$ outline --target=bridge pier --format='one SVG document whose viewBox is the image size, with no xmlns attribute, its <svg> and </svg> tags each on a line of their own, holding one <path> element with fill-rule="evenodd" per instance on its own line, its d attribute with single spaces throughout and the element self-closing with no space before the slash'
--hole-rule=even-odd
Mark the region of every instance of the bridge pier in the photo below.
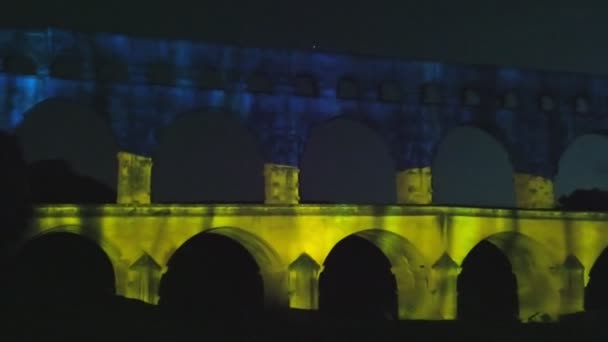
<svg viewBox="0 0 608 342">
<path fill-rule="evenodd" d="M 287 204 L 291 205 L 299 203 L 299 168 L 293 166 L 268 163 L 264 165 L 265 191 L 265 204 Z"/>
<path fill-rule="evenodd" d="M 316 310 L 320 307 L 318 306 L 319 298 L 319 278 L 321 266 L 307 254 L 303 252 L 293 263 L 289 265 L 289 304 L 290 308 L 311 310 Z"/>
<path fill-rule="evenodd" d="M 428 205 L 432 203 L 432 175 L 430 167 L 424 167 L 420 168 L 412 168 L 399 171 L 396 176 L 397 196 L 397 204 L 409 204 Z"/>
<path fill-rule="evenodd" d="M 539 176 L 523 173 L 514 173 L 514 182 L 516 205 L 518 208 L 533 209 L 549 209 L 555 207 L 554 189 L 552 180 Z"/>
<path fill-rule="evenodd" d="M 437 310 L 435 318 L 441 320 L 453 320 L 457 318 L 457 280 L 460 272 L 460 268 L 452 258 L 445 252 L 432 267 L 433 283 L 432 293 L 433 295 L 435 309 Z"/>
<path fill-rule="evenodd" d="M 117 153 L 118 163 L 117 203 L 122 204 L 143 205 L 151 203 L 151 174 L 153 162 L 151 158 L 127 152 L 121 152 Z"/>
<path fill-rule="evenodd" d="M 268 270 L 261 271 L 261 275 L 263 280 L 264 292 L 264 307 L 270 310 L 285 309 L 289 307 L 288 297 L 287 295 L 288 291 L 287 286 L 287 272 L 283 269 L 270 269 Z"/>
<path fill-rule="evenodd" d="M 577 257 L 571 254 L 567 257 L 562 266 L 562 288 L 560 289 L 561 303 L 560 314 L 566 314 L 584 311 L 584 294 L 585 290 L 584 279 L 584 267 Z"/>
</svg>

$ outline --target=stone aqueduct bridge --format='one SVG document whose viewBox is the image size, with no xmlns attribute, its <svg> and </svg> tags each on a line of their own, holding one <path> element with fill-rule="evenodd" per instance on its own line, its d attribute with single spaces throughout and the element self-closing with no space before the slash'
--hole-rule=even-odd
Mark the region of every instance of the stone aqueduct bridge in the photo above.
<svg viewBox="0 0 608 342">
<path fill-rule="evenodd" d="M 32 107 L 50 98 L 68 98 L 103 111 L 121 147 L 118 177 L 118 203 L 99 206 L 60 205 L 38 207 L 32 225 L 36 234 L 65 230 L 95 238 L 114 262 L 119 293 L 153 302 L 159 277 L 172 253 L 194 234 L 222 234 L 239 242 L 256 260 L 263 276 L 267 306 L 316 309 L 318 301 L 318 280 L 326 256 L 340 240 L 354 233 L 376 245 L 389 258 L 398 286 L 399 314 L 401 318 L 449 319 L 455 317 L 458 266 L 476 244 L 485 239 L 499 247 L 510 260 L 517 278 L 521 318 L 541 312 L 553 315 L 582 309 L 587 273 L 608 243 L 607 214 L 565 213 L 554 210 L 553 182 L 560 154 L 577 136 L 606 129 L 608 80 L 587 75 L 549 73 L 498 67 L 478 67 L 339 55 L 318 52 L 244 48 L 187 42 L 145 39 L 108 34 L 86 34 L 51 29 L 38 31 L 0 30 L 0 129 L 14 132 Z M 265 158 L 265 203 L 258 205 L 163 205 L 150 203 L 151 157 L 157 146 L 157 132 L 182 113 L 197 108 L 224 113 L 242 121 L 257 137 Z M 397 204 L 389 206 L 299 204 L 298 162 L 310 128 L 334 117 L 346 117 L 366 123 L 389 143 L 396 167 Z M 439 142 L 451 128 L 464 125 L 479 127 L 504 144 L 513 165 L 517 209 L 491 209 L 432 206 L 431 163 Z"/>
</svg>

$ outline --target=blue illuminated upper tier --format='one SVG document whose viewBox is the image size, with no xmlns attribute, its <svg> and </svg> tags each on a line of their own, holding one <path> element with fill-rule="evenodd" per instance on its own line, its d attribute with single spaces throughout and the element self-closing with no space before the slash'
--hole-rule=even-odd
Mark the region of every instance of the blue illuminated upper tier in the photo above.
<svg viewBox="0 0 608 342">
<path fill-rule="evenodd" d="M 49 98 L 67 98 L 94 108 L 110 118 L 113 130 L 122 149 L 142 155 L 149 155 L 156 149 L 158 132 L 182 114 L 196 110 L 223 112 L 241 119 L 257 136 L 269 162 L 296 166 L 311 127 L 320 122 L 336 117 L 349 117 L 369 125 L 388 141 L 399 169 L 429 166 L 440 141 L 451 128 L 461 125 L 472 125 L 481 128 L 501 141 L 509 152 L 515 171 L 549 177 L 555 175 L 558 159 L 565 147 L 579 135 L 608 129 L 608 79 L 584 74 L 542 72 L 505 67 L 473 66 L 332 54 L 315 51 L 249 48 L 175 40 L 149 39 L 113 34 L 88 34 L 55 29 L 40 30 L 0 30 L 0 129 L 13 131 L 33 106 Z"/>
</svg>

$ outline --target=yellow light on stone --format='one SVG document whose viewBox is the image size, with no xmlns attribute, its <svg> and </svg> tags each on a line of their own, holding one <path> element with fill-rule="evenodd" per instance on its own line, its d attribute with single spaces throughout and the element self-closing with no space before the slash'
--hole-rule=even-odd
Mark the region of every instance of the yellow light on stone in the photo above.
<svg viewBox="0 0 608 342">
<path fill-rule="evenodd" d="M 481 240 L 487 240 L 499 248 L 510 261 L 517 278 L 521 321 L 527 321 L 532 317 L 548 316 L 554 318 L 560 314 L 579 310 L 582 306 L 583 284 L 581 277 L 587 278 L 587 272 L 608 243 L 608 213 L 559 212 L 558 211 L 424 206 L 309 205 L 294 205 L 158 204 L 135 206 L 115 205 L 83 206 L 65 204 L 35 207 L 30 229 L 34 234 L 62 230 L 84 235 L 95 239 L 114 263 L 118 293 L 131 298 L 140 298 L 153 303 L 159 275 L 173 253 L 190 238 L 198 233 L 221 234 L 238 242 L 249 252 L 259 265 L 264 284 L 265 303 L 268 307 L 316 309 L 318 301 L 318 279 L 324 261 L 339 241 L 354 234 L 364 238 L 380 249 L 390 261 L 397 285 L 400 319 L 450 319 L 455 317 L 455 280 L 464 258 Z"/>
<path fill-rule="evenodd" d="M 517 173 L 514 176 L 515 191 L 516 199 L 516 205 L 518 208 L 539 209 L 544 209 L 553 208 L 555 203 L 553 181 L 539 176 Z"/>
<path fill-rule="evenodd" d="M 299 169 L 296 167 L 286 165 L 270 164 L 265 164 L 264 168 L 265 186 L 265 204 L 299 204 Z"/>
<path fill-rule="evenodd" d="M 432 176 L 430 167 L 425 167 L 423 168 L 416 168 L 408 169 L 398 172 L 396 177 L 397 189 L 397 202 L 400 204 L 432 204 Z"/>
<path fill-rule="evenodd" d="M 151 171 L 153 163 L 151 158 L 140 156 L 126 152 L 119 152 L 117 155 L 119 167 L 118 176 L 117 203 L 122 204 L 150 204 L 151 200 Z"/>
</svg>

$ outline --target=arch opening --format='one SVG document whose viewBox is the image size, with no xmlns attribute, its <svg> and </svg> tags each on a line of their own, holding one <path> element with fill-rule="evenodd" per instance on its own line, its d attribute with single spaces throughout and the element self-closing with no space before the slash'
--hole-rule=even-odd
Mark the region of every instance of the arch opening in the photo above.
<svg viewBox="0 0 608 342">
<path fill-rule="evenodd" d="M 16 310 L 25 310 L 30 313 L 34 312 L 43 315 L 62 313 L 85 310 L 95 310 L 115 294 L 116 290 L 114 269 L 111 260 L 101 247 L 92 240 L 77 234 L 66 232 L 52 232 L 40 235 L 26 242 L 17 253 L 13 267 L 11 292 Z"/>
<path fill-rule="evenodd" d="M 397 285 L 395 277 L 392 273 L 390 261 L 377 247 L 362 237 L 352 235 L 339 242 L 332 250 L 326 259 L 323 271 L 320 276 L 319 285 L 319 310 L 323 313 L 335 316 L 356 319 L 396 319 L 398 315 Z"/>
<path fill-rule="evenodd" d="M 378 134 L 362 124 L 351 120 L 339 118 L 322 124 L 314 129 L 308 140 L 300 165 L 301 202 L 306 202 L 368 204 L 391 204 L 396 202 L 395 166 L 387 145 Z"/>
<path fill-rule="evenodd" d="M 381 230 L 373 229 L 359 232 L 343 239 L 335 245 L 325 260 L 324 267 L 319 280 L 319 309 L 326 314 L 356 319 L 415 319 L 428 318 L 433 314 L 428 283 L 427 264 L 415 247 L 405 239 L 393 233 Z"/>
<path fill-rule="evenodd" d="M 601 209 L 605 210 L 606 204 L 597 202 L 603 202 L 601 197 L 596 196 L 601 192 L 608 190 L 608 181 L 606 177 L 608 170 L 608 156 L 596 152 L 608 149 L 608 137 L 597 134 L 587 134 L 576 139 L 563 153 L 559 162 L 558 174 L 555 177 L 555 195 L 559 200 L 561 206 L 568 209 L 582 209 L 592 210 Z"/>
<path fill-rule="evenodd" d="M 220 228 L 200 233 L 186 241 L 173 255 L 167 264 L 168 270 L 162 277 L 161 282 L 159 306 L 168 312 L 185 317 L 205 317 L 213 319 L 243 319 L 259 313 L 281 300 L 281 284 L 274 283 L 280 268 L 278 258 L 265 243 L 250 234 L 238 229 L 230 228 Z"/>
<path fill-rule="evenodd" d="M 156 153 L 152 181 L 152 193 L 154 202 L 163 203 L 264 203 L 263 158 L 255 138 L 248 130 L 235 120 L 219 114 L 197 113 L 192 115 L 185 116 L 174 123 L 162 134 L 160 148 Z"/>
<path fill-rule="evenodd" d="M 608 248 L 605 248 L 595 262 L 589 273 L 589 280 L 585 288 L 584 297 L 584 309 L 587 311 L 601 311 L 605 312 L 608 311 L 608 293 L 606 289 L 608 289 Z"/>
<path fill-rule="evenodd" d="M 35 61 L 31 58 L 29 56 L 16 54 L 11 54 L 2 58 L 2 67 L 3 71 L 13 74 L 28 75 L 35 75 L 37 72 L 37 65 Z"/>
<path fill-rule="evenodd" d="M 515 207 L 515 195 L 513 179 L 513 170 L 507 152 L 495 138 L 479 129 L 471 127 L 458 127 L 451 131 L 443 140 L 439 146 L 433 162 L 433 203 L 443 205 L 459 205 L 481 207 Z"/>
<path fill-rule="evenodd" d="M 486 320 L 497 321 L 510 321 L 517 320 L 519 315 L 519 308 L 517 288 L 517 281 L 510 262 L 500 249 L 490 242 L 483 240 L 472 249 L 462 263 L 462 269 L 457 281 L 457 318 L 463 320 L 473 320 L 482 321 Z"/>
<path fill-rule="evenodd" d="M 462 264 L 462 270 L 458 280 L 458 316 L 467 319 L 486 314 L 480 319 L 507 320 L 518 319 L 525 322 L 538 321 L 550 321 L 556 319 L 562 309 L 562 297 L 561 292 L 563 285 L 559 270 L 562 262 L 542 244 L 522 234 L 514 232 L 503 232 L 488 236 L 477 244 L 469 253 Z M 476 296 L 475 292 L 481 292 L 487 299 L 480 300 L 482 307 L 477 306 L 475 299 L 468 296 Z M 468 310 L 468 313 L 461 315 L 459 310 Z M 469 309 L 461 307 L 461 300 L 463 305 L 470 305 Z"/>
</svg>

